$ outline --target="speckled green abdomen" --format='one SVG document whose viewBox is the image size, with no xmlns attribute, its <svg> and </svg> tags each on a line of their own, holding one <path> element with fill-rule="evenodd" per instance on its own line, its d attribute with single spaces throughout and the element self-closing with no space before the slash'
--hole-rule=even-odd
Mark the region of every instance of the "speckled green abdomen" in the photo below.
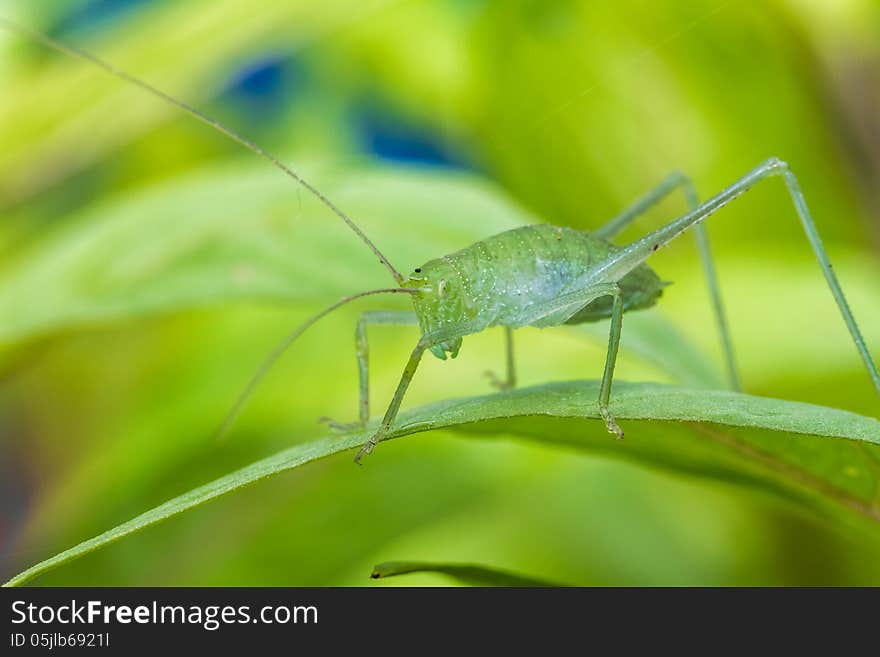
<svg viewBox="0 0 880 657">
<path fill-rule="evenodd" d="M 546 225 L 535 225 L 510 230 L 485 239 L 455 253 L 433 260 L 418 268 L 407 285 L 411 287 L 420 287 L 433 292 L 415 296 L 413 300 L 424 333 L 470 321 L 478 331 L 497 324 L 517 328 L 529 324 L 533 306 L 546 303 L 561 295 L 586 287 L 593 267 L 619 249 L 613 244 L 586 231 Z M 665 285 L 647 265 L 641 264 L 620 280 L 622 299 L 626 310 L 653 306 Z M 603 296 L 565 320 L 565 324 L 594 321 L 610 316 L 612 300 Z M 443 358 L 447 352 L 456 355 L 461 339 L 431 351 Z"/>
</svg>

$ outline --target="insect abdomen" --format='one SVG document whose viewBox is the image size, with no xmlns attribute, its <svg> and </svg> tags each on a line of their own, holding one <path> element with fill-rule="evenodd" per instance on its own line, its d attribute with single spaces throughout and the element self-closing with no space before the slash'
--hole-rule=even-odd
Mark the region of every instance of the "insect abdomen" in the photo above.
<svg viewBox="0 0 880 657">
<path fill-rule="evenodd" d="M 443 258 L 451 267 L 462 286 L 462 303 L 475 314 L 482 315 L 488 325 L 498 324 L 516 327 L 522 325 L 531 308 L 576 288 L 578 281 L 598 262 L 602 261 L 618 247 L 585 231 L 546 225 L 536 225 L 519 228 L 493 236 Z M 654 273 L 645 266 L 634 271 L 622 280 L 625 306 L 642 307 L 655 300 L 662 285 Z M 599 300 L 576 315 L 580 321 L 593 321 L 609 315 L 610 303 L 607 311 Z"/>
<path fill-rule="evenodd" d="M 454 253 L 425 263 L 410 280 L 411 287 L 427 287 L 431 292 L 414 297 L 414 305 L 424 333 L 469 323 L 469 332 L 476 332 L 494 325 L 502 325 L 516 328 L 533 322 L 536 305 L 545 304 L 562 294 L 574 291 L 583 286 L 583 280 L 593 267 L 618 249 L 614 245 L 585 231 L 547 225 L 534 225 L 515 229 L 495 235 Z M 652 306 L 663 286 L 656 274 L 645 265 L 640 265 L 620 281 L 625 309 Z M 567 324 L 594 321 L 610 315 L 611 303 L 606 299 L 597 299 L 568 319 Z M 457 339 L 431 350 L 442 359 L 446 353 L 456 354 L 461 341 Z"/>
</svg>

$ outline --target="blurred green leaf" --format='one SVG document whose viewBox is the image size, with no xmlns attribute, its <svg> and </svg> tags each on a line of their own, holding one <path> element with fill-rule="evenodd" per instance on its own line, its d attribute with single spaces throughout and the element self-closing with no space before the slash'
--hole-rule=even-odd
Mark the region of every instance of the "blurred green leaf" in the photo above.
<svg viewBox="0 0 880 657">
<path fill-rule="evenodd" d="M 537 587 L 558 587 L 560 584 L 528 577 L 481 565 L 432 563 L 426 562 L 397 561 L 381 563 L 375 566 L 371 574 L 371 579 L 379 579 L 414 573 L 438 573 L 447 575 L 469 586 Z"/>
<path fill-rule="evenodd" d="M 220 91 L 229 81 L 230 70 L 256 56 L 271 53 L 291 53 L 322 40 L 353 22 L 366 19 L 387 8 L 395 0 L 371 0 L 354 4 L 349 0 L 310 0 L 293 3 L 268 3 L 256 11 L 249 0 L 192 0 L 186 3 L 160 3 L 142 13 L 138 22 L 119 25 L 102 39 L 94 36 L 84 47 L 129 73 L 157 84 L 173 95 L 196 105 Z M 84 62 L 47 51 L 43 46 L 22 40 L 27 46 L 52 59 L 42 67 L 20 66 L 4 83 L 4 101 L 0 106 L 0 141 L 5 145 L 0 154 L 0 207 L 25 199 L 94 163 L 157 125 L 184 116 L 172 106 L 146 97 L 143 92 Z M 22 23 L 32 25 L 33 19 L 20 18 Z"/>
<path fill-rule="evenodd" d="M 337 218 L 275 171 L 256 163 L 202 171 L 94 206 L 6 264 L 0 283 L 0 311 L 7 319 L 0 327 L 0 342 L 12 342 L 63 329 L 155 313 L 240 301 L 329 303 L 331 298 L 374 287 L 387 287 L 390 280 L 369 251 Z M 321 187 L 350 212 L 402 271 L 498 232 L 537 221 L 486 180 L 474 175 L 440 169 L 364 167 L 340 176 L 325 176 Z M 627 323 L 627 339 L 639 354 L 682 383 L 693 386 L 717 386 L 720 379 L 701 351 L 690 344 L 672 324 L 653 314 Z M 601 340 L 607 329 L 581 329 Z"/>
<path fill-rule="evenodd" d="M 618 419 L 668 423 L 671 429 L 662 441 L 640 439 L 638 425 L 626 423 L 628 438 L 621 443 L 609 438 L 597 420 L 598 381 L 582 381 L 550 384 L 492 395 L 443 401 L 405 412 L 388 439 L 435 429 L 452 429 L 469 435 L 519 435 L 548 444 L 559 444 L 684 472 L 759 487 L 800 499 L 834 517 L 847 508 L 876 526 L 880 519 L 880 501 L 876 493 L 880 472 L 880 421 L 835 409 L 722 391 L 691 390 L 654 384 L 616 382 L 612 406 Z M 254 482 L 362 444 L 370 434 L 359 432 L 297 445 L 188 492 L 26 570 L 6 583 L 13 586 L 157 523 Z"/>
<path fill-rule="evenodd" d="M 0 285 L 0 308 L 16 309 L 0 329 L 0 340 L 7 342 L 69 327 L 131 316 L 243 300 L 327 300 L 327 295 L 386 286 L 392 281 L 363 244 L 328 210 L 279 173 L 257 161 L 247 166 L 229 166 L 203 171 L 94 205 L 39 241 L 6 261 Z M 415 267 L 437 253 L 463 247 L 475 239 L 525 223 L 528 215 L 507 201 L 491 184 L 472 176 L 442 170 L 353 169 L 340 180 L 319 175 L 322 188 L 348 210 L 400 268 Z"/>
</svg>

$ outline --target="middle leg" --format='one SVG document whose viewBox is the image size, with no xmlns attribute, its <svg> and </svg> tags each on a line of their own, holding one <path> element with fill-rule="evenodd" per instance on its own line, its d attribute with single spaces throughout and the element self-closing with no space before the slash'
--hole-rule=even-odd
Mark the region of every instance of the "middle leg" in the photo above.
<svg viewBox="0 0 880 657">
<path fill-rule="evenodd" d="M 485 372 L 485 376 L 489 378 L 490 385 L 502 391 L 512 389 L 516 386 L 516 377 L 513 347 L 513 329 L 509 327 L 505 327 L 506 357 L 506 379 L 499 378 L 493 371 L 489 370 Z"/>
</svg>

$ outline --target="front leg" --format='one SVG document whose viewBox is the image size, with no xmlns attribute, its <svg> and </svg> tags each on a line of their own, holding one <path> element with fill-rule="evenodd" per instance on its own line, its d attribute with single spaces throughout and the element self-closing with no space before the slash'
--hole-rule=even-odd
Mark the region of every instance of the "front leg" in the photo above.
<svg viewBox="0 0 880 657">
<path fill-rule="evenodd" d="M 474 320 L 423 335 L 412 352 L 401 377 L 394 395 L 388 407 L 378 430 L 360 449 L 355 458 L 355 462 L 359 464 L 362 457 L 372 452 L 376 445 L 387 436 L 396 418 L 404 396 L 414 376 L 425 350 L 437 344 L 451 341 L 482 330 L 485 326 L 478 320 Z"/>
<path fill-rule="evenodd" d="M 320 417 L 319 422 L 326 423 L 333 431 L 344 432 L 365 428 L 370 416 L 369 403 L 369 346 L 367 336 L 367 327 L 371 325 L 418 325 L 418 320 L 414 313 L 397 311 L 367 311 L 362 314 L 357 323 L 355 340 L 359 380 L 359 393 L 358 420 L 346 423 L 339 422 L 327 417 Z"/>
<path fill-rule="evenodd" d="M 354 459 L 358 465 L 362 457 L 371 453 L 379 441 L 383 439 L 391 427 L 398 413 L 402 400 L 420 362 L 422 355 L 430 343 L 423 337 L 418 343 L 412 353 L 405 367 L 397 388 L 378 430 L 361 448 Z"/>
</svg>

